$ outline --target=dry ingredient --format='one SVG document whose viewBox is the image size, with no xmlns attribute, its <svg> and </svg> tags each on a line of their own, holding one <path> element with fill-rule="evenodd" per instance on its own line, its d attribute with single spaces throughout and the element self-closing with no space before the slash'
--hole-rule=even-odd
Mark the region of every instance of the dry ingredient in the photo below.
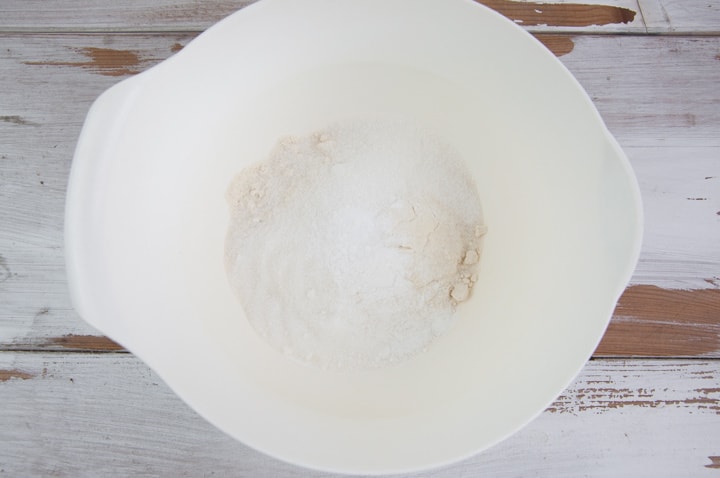
<svg viewBox="0 0 720 478">
<path fill-rule="evenodd" d="M 396 363 L 423 350 L 451 325 L 455 306 L 469 298 L 475 282 L 485 228 L 476 187 L 458 153 L 430 132 L 414 123 L 395 119 L 343 121 L 305 137 L 283 137 L 267 159 L 243 170 L 233 180 L 227 195 L 232 215 L 226 241 L 226 265 L 229 279 L 253 328 L 272 346 L 295 359 L 327 369 L 375 368 Z"/>
</svg>

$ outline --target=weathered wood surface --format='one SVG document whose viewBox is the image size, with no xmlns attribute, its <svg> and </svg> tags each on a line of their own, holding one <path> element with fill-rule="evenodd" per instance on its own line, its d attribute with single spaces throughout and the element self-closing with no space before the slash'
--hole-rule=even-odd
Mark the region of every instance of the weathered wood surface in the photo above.
<svg viewBox="0 0 720 478">
<path fill-rule="evenodd" d="M 720 30 L 720 4 L 716 1 L 659 0 L 638 0 L 644 23 L 648 33 L 682 33 L 705 34 L 717 34 Z"/>
<path fill-rule="evenodd" d="M 572 50 L 560 57 L 591 95 L 607 123 L 628 153 L 641 185 L 646 215 L 645 239 L 640 263 L 633 279 L 633 286 L 657 286 L 661 289 L 630 289 L 620 303 L 628 313 L 619 310 L 598 353 L 602 355 L 685 356 L 720 356 L 720 214 L 720 67 L 720 37 L 704 37 L 556 35 L 546 33 L 543 40 L 571 42 Z M 75 142 L 91 101 L 107 87 L 172 55 L 194 37 L 193 33 L 167 34 L 61 34 L 0 34 L 0 166 L 0 349 L 104 350 L 113 345 L 91 337 L 97 333 L 77 318 L 67 297 L 62 245 L 62 231 L 65 188 Z M 705 307 L 683 309 L 682 301 L 699 302 Z M 672 317 L 654 318 L 654 312 L 673 309 Z M 709 289 L 681 295 L 671 289 Z M 647 335 L 648 327 L 661 332 Z M 670 337 L 675 345 L 666 349 Z"/>
<path fill-rule="evenodd" d="M 220 19 L 254 2 L 254 0 L 193 1 L 187 0 L 162 0 L 158 1 L 128 0 L 116 2 L 99 2 L 89 7 L 86 2 L 63 0 L 43 1 L 40 8 L 38 1 L 16 0 L 5 0 L 3 7 L 4 14 L 0 21 L 0 31 L 56 32 L 61 31 L 202 31 Z M 504 14 L 518 23 L 534 31 L 556 30 L 646 32 L 646 27 L 638 2 L 634 0 L 555 0 L 551 5 L 528 1 L 502 0 L 476 0 Z M 680 23 L 690 24 L 694 22 L 692 15 L 682 14 Z M 655 9 L 656 5 L 647 5 L 647 9 Z"/>
<path fill-rule="evenodd" d="M 713 0 L 556 0 L 547 3 L 509 0 L 483 0 L 538 36 L 579 79 L 630 158 L 642 189 L 646 218 L 645 240 L 639 266 L 595 355 L 572 386 L 529 427 L 485 453 L 445 469 L 412 476 L 629 476 L 716 476 L 720 471 L 720 87 L 720 2 Z M 62 223 L 66 183 L 75 143 L 90 102 L 107 87 L 170 56 L 214 22 L 253 0 L 131 0 L 82 2 L 77 0 L 4 0 L 0 6 L 0 405 L 0 476 L 327 476 L 280 463 L 229 439 L 194 414 L 145 365 L 77 318 L 68 300 L 63 260 Z"/>
<path fill-rule="evenodd" d="M 94 2 L 90 4 L 81 0 L 5 0 L 0 8 L 0 32 L 92 32 L 104 31 L 115 32 L 202 31 L 220 19 L 251 4 L 254 0 L 193 1 L 189 0 L 126 0 L 114 2 Z M 499 11 L 531 31 L 597 32 L 618 33 L 672 33 L 713 34 L 720 32 L 720 5 L 716 0 L 700 1 L 656 0 L 556 0 L 549 2 L 522 0 L 476 0 Z"/>
<path fill-rule="evenodd" d="M 0 432 L 0 472 L 10 476 L 50 476 L 73 477 L 120 476 L 209 476 L 298 477 L 329 476 L 289 466 L 245 447 L 213 428 L 183 404 L 151 370 L 129 354 L 88 355 L 0 353 L 0 401 L 3 405 Z M 577 380 L 528 428 L 484 453 L 438 471 L 409 475 L 414 477 L 503 476 L 543 476 L 564 477 L 591 476 L 623 477 L 648 476 L 717 476 L 713 461 L 720 453 L 720 361 L 680 360 L 635 361 L 591 360 Z"/>
<path fill-rule="evenodd" d="M 0 35 L 0 212 L 0 343 L 33 344 L 35 338 L 49 339 L 48 344 L 59 343 L 66 334 L 88 335 L 96 332 L 81 321 L 72 310 L 67 291 L 63 253 L 63 221 L 65 193 L 74 147 L 88 108 L 96 96 L 121 79 L 167 58 L 194 35 L 40 35 Z"/>
</svg>

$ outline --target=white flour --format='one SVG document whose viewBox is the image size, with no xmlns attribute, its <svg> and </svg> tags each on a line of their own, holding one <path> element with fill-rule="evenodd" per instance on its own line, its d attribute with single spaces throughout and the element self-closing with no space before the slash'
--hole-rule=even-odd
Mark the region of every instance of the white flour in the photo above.
<svg viewBox="0 0 720 478">
<path fill-rule="evenodd" d="M 226 242 L 226 264 L 229 278 L 254 329 L 273 347 L 301 361 L 329 369 L 372 368 L 395 363 L 421 351 L 450 326 L 455 306 L 471 295 L 481 251 L 481 239 L 485 232 L 478 193 L 467 169 L 454 150 L 433 135 L 415 125 L 395 120 L 342 122 L 307 137 L 287 137 L 281 140 L 268 159 L 243 170 L 233 181 L 227 195 L 232 215 Z"/>
</svg>

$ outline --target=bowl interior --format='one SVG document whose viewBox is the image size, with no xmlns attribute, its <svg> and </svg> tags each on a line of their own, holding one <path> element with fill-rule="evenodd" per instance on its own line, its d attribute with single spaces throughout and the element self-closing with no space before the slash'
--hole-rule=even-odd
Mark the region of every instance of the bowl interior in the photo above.
<svg viewBox="0 0 720 478">
<path fill-rule="evenodd" d="M 168 61 L 126 82 L 122 112 L 94 109 L 88 123 L 107 113 L 122 116 L 111 138 L 101 141 L 83 134 L 76 161 L 89 151 L 105 158 L 101 181 L 90 182 L 73 170 L 72 187 L 85 188 L 96 210 L 93 223 L 76 221 L 67 241 L 84 236 L 85 272 L 77 274 L 74 294 L 86 319 L 148 362 L 186 402 L 217 426 L 251 446 L 288 461 L 325 470 L 370 473 L 408 471 L 443 464 L 482 450 L 511 434 L 543 410 L 567 385 L 595 349 L 637 258 L 640 224 L 638 189 L 628 163 L 579 85 L 552 55 L 522 30 L 493 12 L 468 1 L 310 1 L 264 0 L 217 24 Z M 235 173 L 266 156 L 281 135 L 310 133 L 342 118 L 400 115 L 426 124 L 462 153 L 477 184 L 489 230 L 473 298 L 459 307 L 456 325 L 426 352 L 398 366 L 369 372 L 330 373 L 299 365 L 274 351 L 254 334 L 226 279 L 222 255 L 229 216 L 224 194 Z M 68 201 L 68 218 L 81 217 L 86 206 Z"/>
</svg>

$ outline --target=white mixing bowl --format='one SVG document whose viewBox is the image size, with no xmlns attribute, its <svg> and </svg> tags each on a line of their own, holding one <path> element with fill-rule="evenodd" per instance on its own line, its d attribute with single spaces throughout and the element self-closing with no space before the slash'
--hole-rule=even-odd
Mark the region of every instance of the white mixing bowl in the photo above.
<svg viewBox="0 0 720 478">
<path fill-rule="evenodd" d="M 379 473 L 418 470 L 459 460 L 491 446 L 521 428 L 542 411 L 571 381 L 595 349 L 637 260 L 641 236 L 641 205 L 637 184 L 627 160 L 580 85 L 550 52 L 523 30 L 496 13 L 469 0 L 262 0 L 216 24 L 170 59 L 109 89 L 92 106 L 77 146 L 68 191 L 66 221 L 67 266 L 73 304 L 84 319 L 143 359 L 196 411 L 231 436 L 274 457 L 308 467 L 342 472 Z M 226 279 L 222 254 L 229 217 L 224 194 L 233 176 L 244 167 L 264 158 L 281 135 L 310 133 L 342 118 L 400 114 L 426 124 L 461 152 L 475 178 L 489 229 L 473 299 L 459 307 L 457 325 L 424 353 L 398 366 L 368 372 L 336 373 L 305 367 L 274 351 L 254 334 Z"/>
</svg>

